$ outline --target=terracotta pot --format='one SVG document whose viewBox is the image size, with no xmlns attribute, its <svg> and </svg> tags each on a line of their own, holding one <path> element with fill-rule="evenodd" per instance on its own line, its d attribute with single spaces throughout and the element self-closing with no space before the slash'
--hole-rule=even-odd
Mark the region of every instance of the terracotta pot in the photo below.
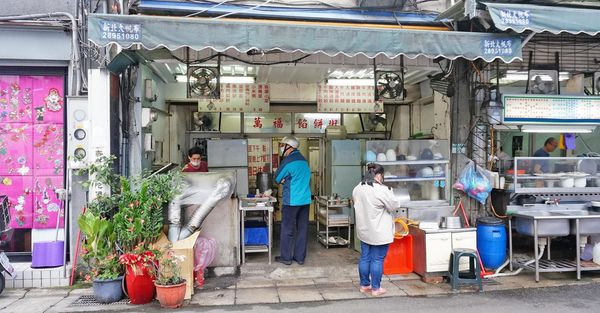
<svg viewBox="0 0 600 313">
<path fill-rule="evenodd" d="M 125 278 L 127 289 L 127 294 L 130 299 L 131 304 L 145 304 L 150 302 L 154 299 L 155 293 L 155 288 L 153 283 L 154 277 L 150 273 L 148 267 L 144 266 L 141 264 L 137 264 L 133 265 L 127 265 Z M 134 272 L 134 266 L 136 267 Z"/>
<path fill-rule="evenodd" d="M 156 285 L 156 299 L 160 302 L 162 308 L 172 308 L 172 309 L 181 307 L 183 303 L 186 291 L 186 283 L 184 280 L 182 283 L 175 285 Z"/>
</svg>

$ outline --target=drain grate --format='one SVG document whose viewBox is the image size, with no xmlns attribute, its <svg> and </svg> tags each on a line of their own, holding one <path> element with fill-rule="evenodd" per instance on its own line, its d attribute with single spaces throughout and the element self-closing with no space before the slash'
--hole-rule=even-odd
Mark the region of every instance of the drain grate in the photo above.
<svg viewBox="0 0 600 313">
<path fill-rule="evenodd" d="M 119 301 L 107 304 L 101 303 L 97 301 L 96 300 L 93 295 L 84 295 L 79 297 L 79 298 L 69 305 L 69 307 L 74 307 L 95 306 L 107 306 L 118 305 L 129 304 L 129 299 L 123 299 Z"/>
<path fill-rule="evenodd" d="M 497 285 L 501 285 L 501 283 L 495 280 L 488 278 L 484 278 L 483 281 L 483 285 L 486 286 L 486 285 L 488 286 Z"/>
</svg>

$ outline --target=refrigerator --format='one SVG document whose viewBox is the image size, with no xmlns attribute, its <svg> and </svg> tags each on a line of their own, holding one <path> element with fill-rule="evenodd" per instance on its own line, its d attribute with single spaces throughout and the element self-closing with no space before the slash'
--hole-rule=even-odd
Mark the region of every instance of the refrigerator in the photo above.
<svg viewBox="0 0 600 313">
<path fill-rule="evenodd" d="M 207 159 L 209 171 L 230 170 L 234 170 L 236 173 L 236 193 L 240 196 L 245 196 L 249 193 L 248 186 L 248 162 L 247 158 L 248 152 L 247 143 L 247 139 L 212 139 L 207 141 Z"/>
<path fill-rule="evenodd" d="M 326 143 L 326 161 L 325 165 L 326 179 L 326 184 L 325 189 L 326 195 L 331 195 L 336 194 L 343 198 L 347 198 L 351 197 L 353 188 L 358 184 L 361 178 L 361 172 L 362 144 L 361 140 L 331 140 Z"/>
</svg>

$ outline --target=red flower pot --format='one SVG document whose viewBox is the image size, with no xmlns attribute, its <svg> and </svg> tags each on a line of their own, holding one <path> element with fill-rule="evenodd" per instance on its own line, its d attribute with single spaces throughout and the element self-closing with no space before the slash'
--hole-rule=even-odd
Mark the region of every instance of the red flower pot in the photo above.
<svg viewBox="0 0 600 313">
<path fill-rule="evenodd" d="M 155 296 L 154 277 L 150 273 L 148 267 L 138 263 L 127 265 L 125 278 L 127 289 L 127 293 L 132 304 L 145 304 L 151 302 Z"/>
<path fill-rule="evenodd" d="M 157 299 L 160 303 L 163 308 L 170 308 L 174 309 L 182 306 L 184 299 L 186 291 L 186 281 L 176 285 L 155 285 L 156 287 Z"/>
</svg>

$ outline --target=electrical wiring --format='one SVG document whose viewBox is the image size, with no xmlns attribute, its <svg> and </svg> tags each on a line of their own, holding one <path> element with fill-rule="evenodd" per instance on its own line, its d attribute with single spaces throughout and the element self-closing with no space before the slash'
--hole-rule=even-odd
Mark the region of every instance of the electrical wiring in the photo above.
<svg viewBox="0 0 600 313">
<path fill-rule="evenodd" d="M 226 3 L 232 1 L 230 0 L 224 0 L 211 7 L 185 16 L 186 17 L 192 17 L 203 13 L 207 11 L 215 8 Z M 202 2 L 206 2 L 204 1 L 190 1 L 193 2 L 199 3 Z"/>
<path fill-rule="evenodd" d="M 266 0 L 265 2 L 249 8 L 237 11 L 231 12 L 215 17 L 211 18 L 214 19 L 218 19 L 229 16 L 245 12 L 252 11 L 254 11 L 253 10 L 268 4 L 274 0 Z"/>
<path fill-rule="evenodd" d="M 292 60 L 287 61 L 267 62 L 254 62 L 246 60 L 225 54 L 221 53 L 217 53 L 217 54 L 201 59 L 189 62 L 189 64 L 198 64 L 206 62 L 215 58 L 220 57 L 218 56 L 229 58 L 246 64 L 255 65 L 263 65 L 268 66 L 272 65 L 283 64 L 296 63 L 312 55 L 309 54 Z M 172 54 L 171 55 L 172 57 L 182 63 L 187 64 L 188 65 L 188 61 L 182 59 Z"/>
</svg>

